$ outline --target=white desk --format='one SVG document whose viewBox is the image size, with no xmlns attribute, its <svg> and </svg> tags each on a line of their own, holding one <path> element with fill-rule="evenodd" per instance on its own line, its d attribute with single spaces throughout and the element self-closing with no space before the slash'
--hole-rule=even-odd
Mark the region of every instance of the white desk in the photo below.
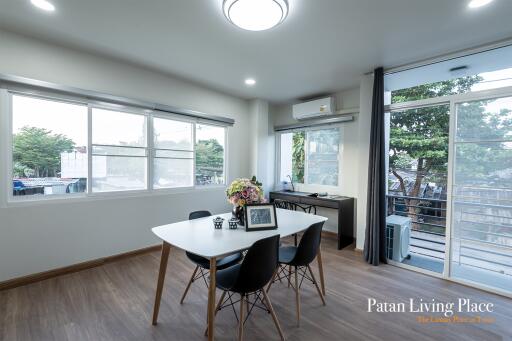
<svg viewBox="0 0 512 341">
<path fill-rule="evenodd" d="M 314 223 L 325 222 L 327 218 L 295 211 L 276 209 L 278 229 L 265 231 L 246 232 L 244 227 L 240 227 L 236 230 L 230 230 L 227 225 L 227 220 L 231 217 L 231 213 L 219 215 L 226 219 L 222 229 L 214 229 L 212 217 L 203 218 L 155 227 L 151 230 L 163 241 L 162 253 L 153 314 L 153 325 L 156 325 L 169 254 L 171 245 L 183 250 L 208 258 L 210 262 L 210 278 L 208 298 L 208 340 L 214 340 L 214 320 L 216 280 L 216 264 L 217 258 L 239 251 L 247 249 L 258 240 L 279 234 L 282 238 L 305 230 Z M 317 255 L 322 290 L 325 295 L 325 290 L 321 252 Z"/>
</svg>

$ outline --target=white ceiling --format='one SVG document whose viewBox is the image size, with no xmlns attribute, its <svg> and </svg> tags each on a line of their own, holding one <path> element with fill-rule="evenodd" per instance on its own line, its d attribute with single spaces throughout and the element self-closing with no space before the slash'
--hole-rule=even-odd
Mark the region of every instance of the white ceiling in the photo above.
<svg viewBox="0 0 512 341">
<path fill-rule="evenodd" d="M 290 0 L 290 13 L 284 23 L 269 31 L 257 32 L 244 31 L 233 26 L 224 17 L 221 10 L 222 0 L 52 0 L 58 9 L 53 13 L 46 13 L 31 6 L 29 0 L 0 0 L 0 27 L 9 30 L 65 45 L 119 58 L 149 67 L 245 98 L 261 98 L 276 102 L 285 102 L 298 98 L 350 88 L 358 85 L 360 76 L 378 66 L 390 67 L 506 38 L 512 37 L 512 0 L 496 0 L 488 6 L 475 10 L 468 9 L 466 0 Z M 245 77 L 254 77 L 257 81 L 256 86 L 249 88 L 244 85 Z"/>
</svg>

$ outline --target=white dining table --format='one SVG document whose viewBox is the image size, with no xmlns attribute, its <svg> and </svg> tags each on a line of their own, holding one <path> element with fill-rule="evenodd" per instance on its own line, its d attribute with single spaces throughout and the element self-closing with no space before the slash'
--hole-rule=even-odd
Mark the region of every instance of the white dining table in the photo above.
<svg viewBox="0 0 512 341">
<path fill-rule="evenodd" d="M 303 231 L 313 224 L 328 221 L 325 217 L 290 210 L 276 209 L 277 221 L 278 228 L 273 230 L 255 231 L 247 232 L 244 226 L 240 226 L 236 229 L 229 229 L 227 222 L 231 217 L 231 212 L 214 216 L 154 227 L 151 231 L 163 241 L 152 323 L 156 326 L 171 246 L 202 256 L 210 260 L 210 280 L 208 294 L 207 318 L 208 332 L 208 340 L 214 340 L 214 330 L 216 283 L 216 267 L 217 259 L 230 254 L 248 249 L 257 241 L 271 236 L 278 235 L 282 237 L 290 236 Z M 321 288 L 325 296 L 325 288 L 320 247 L 317 256 Z M 215 229 L 212 219 L 219 216 L 225 219 L 222 229 Z"/>
</svg>

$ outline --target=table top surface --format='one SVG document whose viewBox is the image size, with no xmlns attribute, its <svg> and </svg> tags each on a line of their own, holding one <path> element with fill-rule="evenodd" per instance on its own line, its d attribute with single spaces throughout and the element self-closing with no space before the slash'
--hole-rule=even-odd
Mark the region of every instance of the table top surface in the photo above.
<svg viewBox="0 0 512 341">
<path fill-rule="evenodd" d="M 224 256 L 234 252 L 241 251 L 247 249 L 258 240 L 279 234 L 282 238 L 305 230 L 314 223 L 323 222 L 328 221 L 325 217 L 294 211 L 280 209 L 276 209 L 278 229 L 272 230 L 246 232 L 245 227 L 240 226 L 235 230 L 229 229 L 227 220 L 231 219 L 231 213 L 227 213 L 198 219 L 185 221 L 154 227 L 152 230 L 154 234 L 164 241 L 174 246 L 179 248 L 207 258 Z M 214 229 L 213 219 L 218 216 L 225 219 L 224 224 L 222 229 Z"/>
</svg>

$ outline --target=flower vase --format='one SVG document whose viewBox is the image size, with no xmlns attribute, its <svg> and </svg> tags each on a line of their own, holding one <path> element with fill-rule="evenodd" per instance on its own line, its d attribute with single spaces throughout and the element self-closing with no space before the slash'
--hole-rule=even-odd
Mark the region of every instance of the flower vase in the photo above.
<svg viewBox="0 0 512 341">
<path fill-rule="evenodd" d="M 244 212 L 244 208 L 241 206 L 234 205 L 232 212 L 233 217 L 234 217 L 239 220 L 239 224 L 242 226 L 244 226 L 245 221 Z"/>
</svg>

